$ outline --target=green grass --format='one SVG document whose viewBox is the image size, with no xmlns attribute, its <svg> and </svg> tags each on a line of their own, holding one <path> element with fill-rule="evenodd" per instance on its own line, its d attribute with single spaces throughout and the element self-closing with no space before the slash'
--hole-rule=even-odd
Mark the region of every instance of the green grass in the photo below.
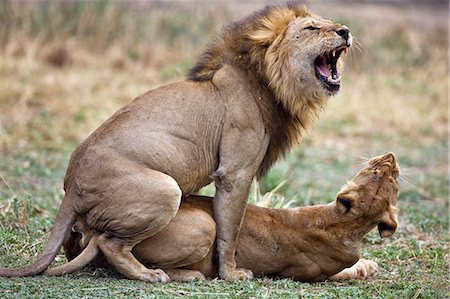
<svg viewBox="0 0 450 299">
<path fill-rule="evenodd" d="M 117 298 L 130 297 L 155 298 L 184 296 L 190 298 L 219 297 L 230 298 L 404 298 L 445 298 L 448 291 L 448 201 L 448 177 L 431 173 L 421 180 L 422 171 L 418 170 L 407 179 L 412 182 L 402 182 L 399 200 L 400 212 L 399 216 L 400 226 L 393 238 L 382 241 L 376 232 L 372 232 L 363 240 L 362 256 L 376 260 L 382 269 L 374 278 L 364 282 L 354 281 L 335 283 L 300 283 L 287 280 L 256 279 L 251 281 L 230 283 L 214 280 L 203 283 L 172 283 L 168 285 L 153 285 L 124 279 L 114 272 L 88 268 L 84 271 L 59 278 L 38 277 L 26 278 L 0 278 L 0 295 L 5 298 L 63 297 L 68 298 Z M 27 264 L 42 250 L 62 193 L 58 192 L 63 178 L 68 153 L 46 152 L 28 157 L 18 154 L 1 164 L 1 173 L 8 173 L 8 187 L 3 183 L 0 189 L 4 197 L 11 196 L 11 207 L 8 213 L 0 217 L 0 249 L 3 253 L 0 258 L 1 265 L 10 267 Z M 285 197 L 293 196 L 297 199 L 293 205 L 311 204 L 331 201 L 339 188 L 359 166 L 351 166 L 355 159 L 346 153 L 324 148 L 317 148 L 311 145 L 305 145 L 291 155 L 287 160 L 276 165 L 262 186 L 268 190 L 282 178 L 286 179 L 287 164 L 295 163 L 295 169 L 281 193 Z M 428 151 L 433 151 L 437 159 L 447 153 L 448 148 L 442 145 L 433 147 L 425 146 L 419 149 L 418 160 L 410 160 L 407 148 L 397 152 L 400 165 L 431 166 L 439 161 L 425 164 Z M 61 252 L 55 264 L 62 263 L 65 259 Z"/>
<path fill-rule="evenodd" d="M 332 201 L 340 188 L 370 157 L 392 151 L 396 153 L 404 176 L 399 197 L 399 228 L 392 238 L 382 239 L 373 231 L 363 239 L 362 256 L 377 261 L 381 269 L 375 277 L 365 281 L 350 281 L 335 283 L 300 283 L 289 280 L 258 279 L 231 283 L 218 280 L 191 283 L 149 284 L 125 279 L 113 271 L 89 268 L 77 273 L 60 277 L 0 278 L 0 298 L 156 298 L 173 297 L 206 298 L 449 298 L 449 270 L 448 81 L 448 52 L 448 24 L 436 8 L 425 6 L 419 8 L 424 15 L 420 28 L 407 25 L 413 23 L 407 9 L 400 11 L 395 7 L 371 5 L 370 9 L 347 5 L 343 15 L 330 11 L 327 5 L 315 4 L 319 14 L 330 15 L 348 25 L 364 47 L 360 55 L 356 51 L 348 56 L 342 93 L 331 101 L 312 131 L 284 160 L 279 162 L 260 183 L 261 193 L 269 192 L 282 184 L 269 204 L 273 206 L 301 206 Z M 62 184 L 69 157 L 74 147 L 115 110 L 146 90 L 168 81 L 180 79 L 195 59 L 195 55 L 210 38 L 211 32 L 230 19 L 260 7 L 255 4 L 251 7 L 224 4 L 211 10 L 203 3 L 185 6 L 174 3 L 130 5 L 112 1 L 86 2 L 52 5 L 47 2 L 17 4 L 11 0 L 0 4 L 0 161 L 0 266 L 11 267 L 29 264 L 43 249 L 63 195 Z M 49 51 L 58 59 L 59 52 L 54 50 L 53 44 L 63 48 L 67 62 L 61 66 L 55 66 L 44 52 Z M 62 264 L 66 259 L 61 251 L 53 264 Z M 213 189 L 210 185 L 204 193 L 212 194 Z"/>
<path fill-rule="evenodd" d="M 61 284 L 55 287 L 53 278 L 19 278 L 11 279 L 9 284 L 2 284 L 3 288 L 0 292 L 3 298 L 15 298 L 19 296 L 23 298 L 145 298 L 170 298 L 174 297 L 193 298 L 333 298 L 390 298 L 394 299 L 419 297 L 415 298 L 444 298 L 444 293 L 437 294 L 432 283 L 419 283 L 414 285 L 409 282 L 385 283 L 383 284 L 375 281 L 365 282 L 352 281 L 348 283 L 320 283 L 312 284 L 293 282 L 286 279 L 280 280 L 258 279 L 247 282 L 238 282 L 226 283 L 215 280 L 202 283 L 197 282 L 189 283 L 172 283 L 168 285 L 151 285 L 133 281 L 126 281 L 101 275 L 93 275 L 85 274 L 72 277 L 59 278 Z"/>
</svg>

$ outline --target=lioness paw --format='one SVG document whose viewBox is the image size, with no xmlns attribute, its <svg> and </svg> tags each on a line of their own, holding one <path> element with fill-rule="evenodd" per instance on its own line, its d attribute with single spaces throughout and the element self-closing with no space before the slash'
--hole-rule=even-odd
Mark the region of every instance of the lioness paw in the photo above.
<svg viewBox="0 0 450 299">
<path fill-rule="evenodd" d="M 375 261 L 363 259 L 360 259 L 358 262 L 362 263 L 364 265 L 365 269 L 365 275 L 363 278 L 371 277 L 372 276 L 379 271 L 379 267 L 377 263 Z"/>
<path fill-rule="evenodd" d="M 329 280 L 335 280 L 356 279 L 363 280 L 373 275 L 378 272 L 379 268 L 377 263 L 371 260 L 362 259 L 358 260 L 359 261 L 349 268 L 347 268 L 336 274 L 329 277 Z"/>
<path fill-rule="evenodd" d="M 253 276 L 253 272 L 250 270 L 242 268 L 238 268 L 233 271 L 227 271 L 225 275 L 221 275 L 221 278 L 228 281 L 235 280 L 246 280 L 251 279 L 255 276 Z"/>
<path fill-rule="evenodd" d="M 165 284 L 171 281 L 170 277 L 162 270 L 158 269 L 154 269 L 156 270 L 151 270 L 145 271 L 142 275 L 140 279 L 147 282 L 154 283 L 160 283 Z"/>
<path fill-rule="evenodd" d="M 168 269 L 170 270 L 166 270 L 166 272 L 170 277 L 171 279 L 175 281 L 190 282 L 197 280 L 198 281 L 206 281 L 206 276 L 205 278 L 204 274 L 199 271 L 194 270 L 178 269 Z"/>
</svg>

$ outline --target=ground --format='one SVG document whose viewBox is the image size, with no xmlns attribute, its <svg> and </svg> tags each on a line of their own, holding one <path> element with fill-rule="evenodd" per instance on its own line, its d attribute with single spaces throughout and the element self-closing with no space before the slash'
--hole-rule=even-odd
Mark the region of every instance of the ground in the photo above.
<svg viewBox="0 0 450 299">
<path fill-rule="evenodd" d="M 36 297 L 93 298 L 160 297 L 294 298 L 447 298 L 449 293 L 449 265 L 448 88 L 448 4 L 344 5 L 331 8 L 325 4 L 313 2 L 310 6 L 316 13 L 348 25 L 358 43 L 346 60 L 342 92 L 330 101 L 314 127 L 291 154 L 277 164 L 250 194 L 250 201 L 276 207 L 307 205 L 332 201 L 340 187 L 372 156 L 392 151 L 396 154 L 403 172 L 399 200 L 399 229 L 392 238 L 382 240 L 372 231 L 363 241 L 362 257 L 375 259 L 381 267 L 380 273 L 367 281 L 330 282 L 310 284 L 283 280 L 260 279 L 229 283 L 214 279 L 205 283 L 173 283 L 166 285 L 153 285 L 124 279 L 115 272 L 88 268 L 80 272 L 62 277 L 0 278 L 0 296 L 5 298 Z M 19 5 L 4 0 L 0 6 L 0 154 L 0 265 L 6 267 L 28 264 L 42 250 L 63 195 L 62 183 L 69 156 L 77 144 L 119 107 L 145 91 L 165 83 L 181 79 L 206 43 L 221 26 L 259 7 L 257 2 L 207 4 L 194 2 L 189 5 L 181 3 L 126 4 L 118 2 L 75 2 L 53 5 L 24 2 Z M 62 251 L 54 264 L 66 261 Z M 202 192 L 211 194 L 214 188 L 210 186 Z"/>
</svg>

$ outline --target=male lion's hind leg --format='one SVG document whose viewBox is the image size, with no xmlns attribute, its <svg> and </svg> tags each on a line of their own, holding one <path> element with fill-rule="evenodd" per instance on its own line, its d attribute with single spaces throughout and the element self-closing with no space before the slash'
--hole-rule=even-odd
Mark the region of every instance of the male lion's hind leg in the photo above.
<svg viewBox="0 0 450 299">
<path fill-rule="evenodd" d="M 89 193 L 86 197 L 92 202 L 97 203 L 85 214 L 87 226 L 100 234 L 97 241 L 98 247 L 112 266 L 122 274 L 131 279 L 143 280 L 151 283 L 158 282 L 165 283 L 171 280 L 161 269 L 148 269 L 134 257 L 131 251 L 135 245 L 161 231 L 173 219 L 179 208 L 182 193 L 176 181 L 171 177 L 158 171 L 149 169 L 126 159 L 117 158 L 104 164 L 108 167 L 95 174 L 96 177 L 110 176 L 103 183 L 100 179 L 98 185 L 93 188 L 96 192 Z"/>
<path fill-rule="evenodd" d="M 98 238 L 98 246 L 110 263 L 122 274 L 131 279 L 147 281 L 153 283 L 157 282 L 166 283 L 170 281 L 169 276 L 164 271 L 157 269 L 152 270 L 147 268 L 136 259 L 131 252 L 132 246 L 126 245 L 116 238 L 109 238 L 104 235 Z"/>
<path fill-rule="evenodd" d="M 372 260 L 360 259 L 359 261 L 349 268 L 347 268 L 336 274 L 330 277 L 329 276 L 329 280 L 339 280 L 354 279 L 358 279 L 363 280 L 373 275 L 378 272 L 379 268 L 378 264 Z"/>
</svg>

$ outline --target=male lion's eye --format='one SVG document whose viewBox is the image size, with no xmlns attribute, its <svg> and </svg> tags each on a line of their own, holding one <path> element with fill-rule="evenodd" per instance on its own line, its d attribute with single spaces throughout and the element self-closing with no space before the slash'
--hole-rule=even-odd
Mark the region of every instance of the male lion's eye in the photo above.
<svg viewBox="0 0 450 299">
<path fill-rule="evenodd" d="M 313 26 L 309 26 L 304 28 L 306 30 L 317 30 L 321 29 Z"/>
</svg>

